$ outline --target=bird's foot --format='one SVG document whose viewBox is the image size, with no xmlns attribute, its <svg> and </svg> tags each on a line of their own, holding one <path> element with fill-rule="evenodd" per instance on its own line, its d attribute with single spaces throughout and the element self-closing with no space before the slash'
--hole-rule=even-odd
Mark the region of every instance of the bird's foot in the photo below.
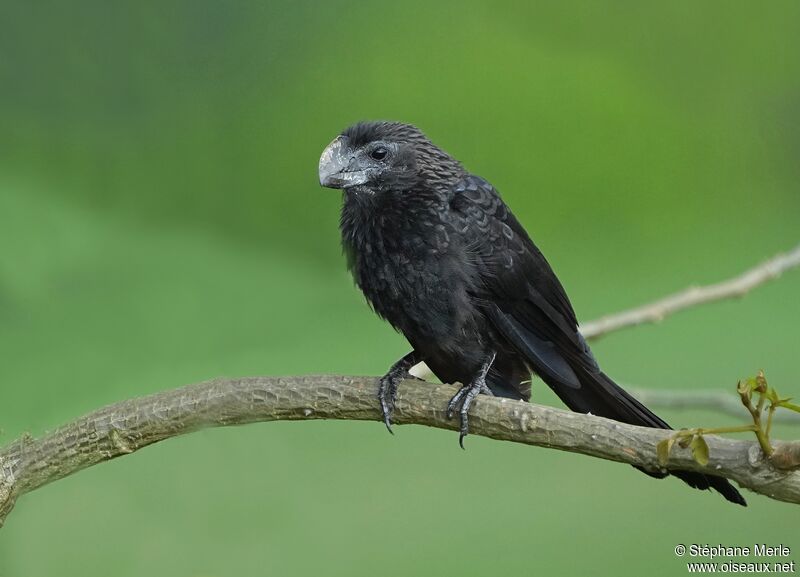
<svg viewBox="0 0 800 577">
<path fill-rule="evenodd" d="M 451 420 L 457 409 L 460 416 L 460 427 L 459 444 L 463 450 L 465 448 L 463 442 L 469 431 L 468 414 L 469 409 L 472 403 L 477 396 L 482 393 L 492 396 L 493 394 L 486 384 L 486 375 L 496 355 L 492 354 L 488 360 L 482 365 L 481 369 L 470 384 L 462 386 L 460 390 L 455 394 L 449 402 L 447 408 L 447 418 Z"/>
<path fill-rule="evenodd" d="M 391 417 L 395 407 L 398 387 L 399 383 L 406 379 L 413 379 L 422 380 L 409 373 L 409 369 L 415 365 L 415 360 L 411 353 L 393 365 L 385 375 L 380 380 L 378 395 L 381 407 L 383 421 L 388 431 L 393 434 L 391 426 Z"/>
<path fill-rule="evenodd" d="M 449 402 L 447 408 L 447 418 L 450 420 L 458 409 L 460 417 L 460 428 L 459 445 L 464 449 L 463 440 L 468 434 L 468 411 L 475 397 L 482 393 L 491 395 L 492 394 L 485 382 L 485 378 L 478 377 L 469 384 L 462 386 Z"/>
</svg>

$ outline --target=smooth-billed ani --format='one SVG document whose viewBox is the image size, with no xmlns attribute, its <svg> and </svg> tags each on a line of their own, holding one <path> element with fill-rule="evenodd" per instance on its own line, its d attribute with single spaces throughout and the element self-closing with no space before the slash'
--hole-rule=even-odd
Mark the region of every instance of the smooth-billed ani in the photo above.
<svg viewBox="0 0 800 577">
<path fill-rule="evenodd" d="M 530 374 L 535 373 L 574 411 L 597 415 L 640 426 L 669 429 L 669 425 L 603 374 L 580 332 L 573 308 L 552 268 L 489 182 L 471 173 L 412 125 L 392 122 L 365 122 L 349 127 L 324 150 L 319 163 L 320 185 L 344 190 L 340 227 L 349 268 L 373 309 L 406 336 L 414 350 L 394 364 L 381 380 L 379 396 L 386 426 L 390 427 L 398 383 L 409 376 L 409 369 L 423 360 L 443 383 L 464 383 L 447 407 L 449 417 L 457 411 L 461 419 L 460 444 L 468 432 L 468 409 L 477 395 L 483 393 L 528 401 L 531 395 Z M 746 505 L 740 493 L 722 477 L 680 471 L 672 473 L 694 488 L 718 490 L 730 502 Z M 666 473 L 643 471 L 653 477 L 666 477 Z"/>
</svg>

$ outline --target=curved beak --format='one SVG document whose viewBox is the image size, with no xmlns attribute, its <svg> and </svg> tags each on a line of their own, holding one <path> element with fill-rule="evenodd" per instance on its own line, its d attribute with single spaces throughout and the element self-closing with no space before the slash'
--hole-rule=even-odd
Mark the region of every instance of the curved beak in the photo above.
<svg viewBox="0 0 800 577">
<path fill-rule="evenodd" d="M 319 163 L 319 180 L 321 186 L 338 189 L 365 184 L 368 180 L 369 176 L 367 171 L 359 168 L 347 145 L 347 137 L 339 136 L 331 142 L 321 155 Z"/>
</svg>

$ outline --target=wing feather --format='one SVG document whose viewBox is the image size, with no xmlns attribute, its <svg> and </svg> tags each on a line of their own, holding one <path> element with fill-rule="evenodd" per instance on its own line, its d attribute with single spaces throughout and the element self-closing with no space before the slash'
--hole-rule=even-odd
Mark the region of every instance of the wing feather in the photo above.
<svg viewBox="0 0 800 577">
<path fill-rule="evenodd" d="M 596 363 L 579 331 L 575 312 L 561 284 L 547 261 L 492 186 L 482 178 L 470 174 L 454 187 L 451 204 L 456 226 L 467 240 L 480 280 L 474 295 L 477 301 L 483 303 L 488 315 L 499 331 L 532 360 L 537 372 L 551 373 L 566 385 L 579 386 L 571 365 L 575 361 L 593 370 L 598 370 Z"/>
</svg>

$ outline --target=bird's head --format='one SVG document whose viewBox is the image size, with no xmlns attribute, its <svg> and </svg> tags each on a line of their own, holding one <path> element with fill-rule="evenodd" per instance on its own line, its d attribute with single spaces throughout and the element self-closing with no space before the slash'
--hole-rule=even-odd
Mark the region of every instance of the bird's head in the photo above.
<svg viewBox="0 0 800 577">
<path fill-rule="evenodd" d="M 361 122 L 346 129 L 328 145 L 322 154 L 319 163 L 319 177 L 321 185 L 329 188 L 363 190 L 374 194 L 389 190 L 400 192 L 412 189 L 423 181 L 433 186 L 450 182 L 464 174 L 464 170 L 458 162 L 436 146 L 415 126 L 396 122 Z"/>
</svg>

